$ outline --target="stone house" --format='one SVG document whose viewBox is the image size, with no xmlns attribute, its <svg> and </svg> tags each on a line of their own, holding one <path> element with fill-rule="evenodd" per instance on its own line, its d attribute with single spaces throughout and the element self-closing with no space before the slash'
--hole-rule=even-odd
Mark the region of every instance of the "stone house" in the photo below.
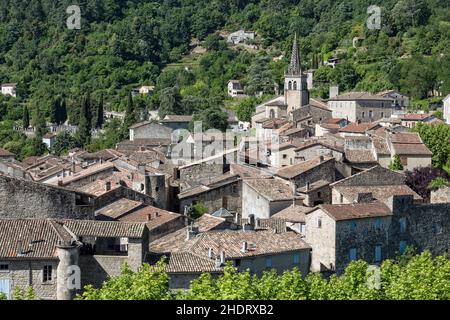
<svg viewBox="0 0 450 320">
<path fill-rule="evenodd" d="M 307 214 L 315 210 L 315 208 L 308 207 L 300 205 L 294 205 L 294 204 L 282 210 L 271 217 L 273 219 L 280 220 L 284 222 L 287 230 L 291 230 L 297 233 L 303 237 L 305 236 L 306 228 L 306 214 Z"/>
<path fill-rule="evenodd" d="M 399 173 L 377 165 L 371 168 L 331 184 L 330 186 L 332 195 L 332 204 L 351 204 L 356 202 L 358 194 L 366 192 L 371 193 L 374 200 L 386 202 L 391 195 L 412 195 L 416 203 L 421 203 L 423 200 L 418 194 L 405 184 L 406 179 L 404 174 Z"/>
<path fill-rule="evenodd" d="M 286 181 L 289 181 L 292 187 L 298 189 L 305 186 L 309 183 L 311 184 L 320 180 L 331 182 L 335 182 L 335 158 L 320 156 L 319 157 L 298 163 L 278 170 L 276 176 Z"/>
<path fill-rule="evenodd" d="M 268 163 L 271 167 L 280 168 L 292 165 L 294 164 L 296 154 L 295 151 L 298 146 L 298 143 L 292 142 L 286 142 L 268 148 L 269 153 L 268 158 Z"/>
<path fill-rule="evenodd" d="M 133 141 L 141 139 L 162 139 L 171 141 L 172 137 L 172 129 L 166 126 L 153 121 L 146 121 L 144 122 L 138 123 L 130 127 L 130 136 L 129 141 Z"/>
<path fill-rule="evenodd" d="M 328 107 L 332 112 L 332 118 L 346 118 L 351 122 L 355 122 L 359 121 L 366 122 L 374 121 L 391 116 L 395 109 L 394 101 L 393 99 L 375 95 L 365 92 L 352 92 L 340 95 L 339 95 L 328 100 Z"/>
<path fill-rule="evenodd" d="M 10 298 L 14 289 L 18 287 L 24 290 L 31 286 L 39 299 L 46 299 L 71 300 L 79 290 L 67 286 L 71 275 L 78 275 L 81 289 L 89 283 L 98 288 L 109 276 L 119 276 L 123 263 L 127 263 L 133 270 L 137 270 L 143 263 L 148 251 L 148 240 L 145 225 L 141 223 L 131 223 L 96 221 L 33 219 L 0 219 L 0 290 Z"/>
<path fill-rule="evenodd" d="M 370 200 L 374 198 L 370 193 L 360 194 L 356 203 L 335 205 L 322 205 L 306 216 L 306 234 L 305 241 L 311 245 L 313 251 L 311 269 L 313 271 L 331 271 L 340 274 L 350 261 L 358 259 L 364 260 L 371 264 L 378 264 L 387 258 L 394 258 L 405 251 L 407 246 L 411 246 L 420 251 L 428 250 L 434 255 L 438 255 L 448 252 L 450 244 L 449 232 L 450 228 L 449 217 L 450 203 L 433 203 L 429 204 L 415 203 L 413 195 L 395 195 L 389 198 L 386 203 Z"/>
<path fill-rule="evenodd" d="M 1 91 L 2 95 L 6 96 L 10 96 L 15 97 L 17 96 L 16 92 L 17 84 L 15 83 L 6 83 L 1 85 Z"/>
<path fill-rule="evenodd" d="M 267 219 L 276 213 L 290 206 L 295 200 L 293 188 L 289 183 L 280 179 L 251 179 L 249 180 L 244 180 L 242 188 L 242 218 L 247 218 L 251 215 L 256 216 L 254 218 Z"/>
<path fill-rule="evenodd" d="M 176 130 L 180 130 L 184 129 L 187 130 L 191 121 L 193 120 L 193 116 L 191 115 L 166 115 L 164 119 L 160 121 L 162 122 L 160 123 L 167 127 L 168 127 L 175 131 Z"/>
<path fill-rule="evenodd" d="M 244 94 L 244 90 L 239 80 L 229 80 L 227 87 L 228 96 L 233 97 L 237 97 Z"/>
<path fill-rule="evenodd" d="M 388 90 L 377 93 L 377 95 L 383 97 L 393 99 L 394 102 L 393 102 L 396 109 L 401 109 L 408 108 L 410 103 L 410 98 L 406 95 L 394 90 Z"/>
<path fill-rule="evenodd" d="M 299 163 L 323 156 L 329 156 L 334 158 L 338 161 L 342 161 L 344 154 L 344 148 L 342 144 L 338 141 L 334 141 L 325 139 L 311 139 L 305 142 L 294 150 L 296 154 L 295 159 L 295 163 Z"/>
<path fill-rule="evenodd" d="M 432 123 L 438 121 L 437 117 L 432 114 L 420 113 L 408 113 L 404 114 L 397 115 L 394 117 L 398 117 L 401 121 L 401 125 L 406 127 L 409 128 L 414 128 L 417 124 L 418 123 Z"/>
<path fill-rule="evenodd" d="M 227 42 L 235 45 L 241 42 L 243 42 L 247 40 L 254 40 L 256 36 L 256 33 L 253 31 L 249 31 L 241 29 L 242 30 L 239 30 L 230 34 L 227 39 Z"/>
<path fill-rule="evenodd" d="M 222 208 L 226 209 L 234 215 L 241 213 L 242 209 L 242 180 L 239 174 L 226 173 L 218 177 L 211 179 L 207 184 L 203 184 L 190 189 L 188 189 L 178 194 L 178 198 L 180 202 L 180 213 L 184 213 L 186 209 L 198 203 L 202 203 L 209 211 L 210 214 Z"/>
</svg>

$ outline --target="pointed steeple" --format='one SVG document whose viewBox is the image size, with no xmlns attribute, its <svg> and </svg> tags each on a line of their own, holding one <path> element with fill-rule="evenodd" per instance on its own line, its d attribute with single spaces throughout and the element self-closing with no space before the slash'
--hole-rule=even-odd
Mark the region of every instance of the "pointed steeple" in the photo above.
<svg viewBox="0 0 450 320">
<path fill-rule="evenodd" d="M 300 75 L 301 73 L 301 69 L 299 56 L 298 47 L 297 37 L 297 33 L 295 33 L 290 63 L 287 74 L 290 75 Z"/>
</svg>

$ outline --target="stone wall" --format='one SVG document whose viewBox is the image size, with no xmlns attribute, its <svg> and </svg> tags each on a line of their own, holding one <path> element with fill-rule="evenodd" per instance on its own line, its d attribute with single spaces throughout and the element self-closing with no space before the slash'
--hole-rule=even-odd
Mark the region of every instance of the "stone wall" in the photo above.
<svg viewBox="0 0 450 320">
<path fill-rule="evenodd" d="M 172 129 L 160 124 L 153 122 L 141 126 L 130 130 L 130 140 L 133 141 L 136 139 L 171 139 Z"/>
<path fill-rule="evenodd" d="M 145 194 L 141 193 L 122 186 L 112 190 L 94 199 L 94 202 L 93 200 L 95 211 L 109 204 L 122 198 L 126 198 L 127 199 L 141 202 L 145 205 L 153 205 L 153 199 L 149 196 Z"/>
<path fill-rule="evenodd" d="M 85 194 L 79 193 L 66 189 L 15 178 L 0 175 L 0 217 L 5 218 L 58 218 L 81 219 L 94 219 L 94 199 Z"/>
<path fill-rule="evenodd" d="M 191 197 L 180 200 L 180 213 L 183 214 L 184 212 L 184 207 L 193 203 L 194 201 L 201 202 L 208 208 L 210 214 L 211 214 L 223 207 L 231 212 L 235 212 L 239 213 L 242 212 L 242 200 L 241 196 L 242 192 L 242 183 L 241 179 L 236 181 L 225 185 L 205 192 L 200 193 Z"/>
<path fill-rule="evenodd" d="M 333 185 L 346 186 L 372 186 L 395 185 L 403 185 L 405 182 L 405 178 L 402 174 L 377 166 L 369 171 L 365 171 L 358 174 L 337 182 Z"/>
<path fill-rule="evenodd" d="M 335 182 L 335 159 L 331 159 L 325 161 L 313 168 L 307 171 L 302 173 L 294 178 L 293 180 L 298 188 L 304 187 L 307 182 L 312 183 L 317 181 L 322 180 L 330 182 Z"/>
<path fill-rule="evenodd" d="M 296 159 L 295 164 L 316 158 L 320 156 L 330 156 L 334 157 L 337 161 L 342 161 L 343 157 L 343 153 L 328 148 L 322 145 L 318 144 L 296 152 Z"/>
<path fill-rule="evenodd" d="M 56 276 L 58 260 L 36 260 L 32 261 L 18 260 L 0 260 L 0 264 L 8 264 L 10 270 L 6 272 L 0 272 L 0 280 L 9 280 L 10 288 L 10 296 L 11 300 L 14 290 L 18 287 L 26 291 L 28 287 L 32 286 L 38 299 L 56 299 L 56 286 L 57 288 Z M 43 268 L 47 265 L 52 266 L 52 273 L 53 277 L 51 281 L 43 283 Z"/>
<path fill-rule="evenodd" d="M 432 192 L 431 193 L 431 203 L 450 203 L 450 187 L 444 187 Z"/>
<path fill-rule="evenodd" d="M 116 276 L 120 275 L 121 267 L 127 262 L 128 258 L 127 256 L 111 256 L 93 255 L 95 256 L 87 255 L 81 255 L 79 258 L 79 266 L 81 270 L 81 283 L 83 288 L 86 285 L 90 284 L 97 288 L 101 286 L 103 282 L 107 280 L 109 276 Z"/>
<path fill-rule="evenodd" d="M 179 168 L 181 191 L 198 186 L 205 183 L 208 184 L 208 179 L 212 179 L 221 175 L 228 171 L 229 165 L 225 163 L 213 163 L 201 162 L 201 163 Z"/>
</svg>

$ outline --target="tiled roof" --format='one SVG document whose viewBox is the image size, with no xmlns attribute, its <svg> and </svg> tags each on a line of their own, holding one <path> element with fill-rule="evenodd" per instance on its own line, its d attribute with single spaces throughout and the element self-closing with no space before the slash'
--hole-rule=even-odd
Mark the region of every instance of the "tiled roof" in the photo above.
<svg viewBox="0 0 450 320">
<path fill-rule="evenodd" d="M 287 182 L 281 180 L 275 179 L 251 179 L 249 180 L 244 180 L 244 183 L 248 185 L 258 193 L 270 201 L 276 201 L 289 200 L 293 199 L 293 191 Z"/>
<path fill-rule="evenodd" d="M 241 180 L 241 177 L 237 174 L 228 173 L 212 179 L 208 181 L 208 184 L 204 185 L 196 186 L 198 187 L 191 188 L 178 194 L 178 199 L 183 199 L 198 195 L 203 193 L 223 187 L 233 183 L 235 183 Z"/>
<path fill-rule="evenodd" d="M 114 219 L 116 219 L 129 212 L 134 210 L 143 205 L 142 204 L 142 203 L 138 201 L 134 201 L 129 199 L 123 198 L 122 198 L 96 211 L 96 215 L 99 216 L 103 216 L 108 217 Z"/>
<path fill-rule="evenodd" d="M 56 244 L 60 241 L 66 239 L 67 234 L 62 234 L 55 228 L 50 220 L 38 219 L 0 219 L 0 258 L 17 258 L 24 259 L 31 258 L 40 259 L 44 258 L 51 259 L 57 259 Z M 20 246 L 22 247 L 22 255 L 19 254 Z"/>
<path fill-rule="evenodd" d="M 69 185 L 69 184 L 79 180 L 90 176 L 101 172 L 114 169 L 114 164 L 110 162 L 104 162 L 106 163 L 92 165 L 86 169 L 79 172 L 71 176 L 62 179 L 62 185 Z"/>
<path fill-rule="evenodd" d="M 166 115 L 166 116 L 161 122 L 165 123 L 166 122 L 191 122 L 193 118 L 193 116 L 191 115 Z"/>
<path fill-rule="evenodd" d="M 124 222 L 106 221 L 80 220 L 63 220 L 64 224 L 75 234 L 79 236 L 112 237 L 142 238 L 145 228 L 145 224 L 143 223 Z"/>
<path fill-rule="evenodd" d="M 212 212 L 212 216 L 224 218 L 234 217 L 228 210 L 224 208 L 221 208 L 213 213 Z"/>
<path fill-rule="evenodd" d="M 181 229 L 166 235 L 150 243 L 150 251 L 158 253 L 164 253 L 178 251 L 182 250 L 186 244 L 187 227 Z M 204 214 L 193 222 L 193 227 L 198 227 L 200 233 L 212 230 L 226 226 L 230 225 L 225 219 L 213 216 L 208 214 Z"/>
<path fill-rule="evenodd" d="M 273 232 L 280 233 L 287 232 L 287 230 L 285 220 L 274 218 L 272 217 L 268 219 L 264 218 L 257 218 L 255 222 L 255 230 L 272 230 Z M 249 219 L 247 218 L 241 218 L 238 225 L 242 226 L 248 223 L 249 223 Z M 258 225 L 259 222 L 259 227 Z"/>
<path fill-rule="evenodd" d="M 176 213 L 165 210 L 151 206 L 147 206 L 144 208 L 124 215 L 118 218 L 118 221 L 125 222 L 138 222 L 145 223 L 148 229 L 151 230 L 171 221 L 178 219 L 182 216 Z"/>
<path fill-rule="evenodd" d="M 278 219 L 290 222 L 297 222 L 304 223 L 306 214 L 316 209 L 314 208 L 296 205 L 292 205 L 287 208 L 277 213 L 270 218 L 273 219 Z"/>
<path fill-rule="evenodd" d="M 390 101 L 394 101 L 390 98 L 386 98 L 366 92 L 348 92 L 330 99 L 328 100 L 331 101 L 343 101 L 364 100 L 375 100 Z"/>
<path fill-rule="evenodd" d="M 286 179 L 290 179 L 295 177 L 312 169 L 325 163 L 330 161 L 334 161 L 334 157 L 318 157 L 316 158 L 301 162 L 301 163 L 279 169 L 276 174 L 281 177 Z"/>
<path fill-rule="evenodd" d="M 390 141 L 393 143 L 414 144 L 421 144 L 423 143 L 418 133 L 396 133 L 390 135 Z"/>
<path fill-rule="evenodd" d="M 394 153 L 396 154 L 403 155 L 424 155 L 431 156 L 432 152 L 423 144 L 404 144 L 397 143 L 393 144 Z"/>
<path fill-rule="evenodd" d="M 383 203 L 376 201 L 378 202 L 367 203 L 345 204 L 336 204 L 332 205 L 330 204 L 320 205 L 319 208 L 322 209 L 336 221 L 366 218 L 380 217 L 387 216 L 391 216 L 392 213 L 389 207 Z"/>
<path fill-rule="evenodd" d="M 234 231 L 229 230 L 225 231 L 214 231 L 203 233 L 192 240 L 192 244 L 188 247 L 189 251 L 201 256 L 208 256 L 209 249 L 211 248 L 215 254 L 220 254 L 221 251 L 224 251 L 225 259 L 232 259 L 257 256 L 262 255 L 269 255 L 302 250 L 309 250 L 310 246 L 300 238 L 297 234 L 292 232 L 276 233 L 264 230 L 258 231 Z M 241 251 L 244 241 L 248 243 L 248 252 Z"/>
<path fill-rule="evenodd" d="M 349 162 L 354 163 L 374 163 L 377 161 L 376 160 L 372 151 L 372 150 L 351 149 L 349 149 L 345 151 L 345 157 Z"/>
<path fill-rule="evenodd" d="M 433 117 L 433 115 L 431 114 L 413 114 L 409 113 L 401 116 L 400 117 L 401 120 L 410 121 L 422 121 L 431 117 Z"/>
<path fill-rule="evenodd" d="M 358 133 L 362 134 L 369 130 L 373 129 L 375 127 L 380 125 L 376 123 L 371 122 L 373 123 L 351 123 L 344 127 L 339 130 L 339 132 L 348 133 Z"/>
<path fill-rule="evenodd" d="M 406 185 L 384 185 L 380 186 L 337 186 L 333 188 L 344 196 L 350 203 L 356 200 L 359 193 L 372 193 L 373 197 L 377 200 L 385 202 L 390 197 L 393 195 L 413 195 L 415 200 L 419 200 L 423 199 L 419 195 Z"/>
<path fill-rule="evenodd" d="M 209 259 L 207 256 L 205 257 L 186 251 L 184 252 L 175 252 L 171 254 L 168 263 L 166 270 L 169 273 L 189 273 L 218 272 L 216 273 L 222 272 L 222 267 L 216 267 L 215 259 Z"/>
</svg>

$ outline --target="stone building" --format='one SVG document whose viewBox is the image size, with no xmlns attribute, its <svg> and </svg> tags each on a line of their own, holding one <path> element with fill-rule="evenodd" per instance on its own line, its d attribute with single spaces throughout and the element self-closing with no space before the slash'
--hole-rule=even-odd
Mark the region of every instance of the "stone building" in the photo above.
<svg viewBox="0 0 450 320">
<path fill-rule="evenodd" d="M 212 179 L 207 183 L 184 191 L 178 194 L 178 198 L 180 202 L 180 213 L 184 213 L 186 209 L 196 204 L 201 203 L 212 213 L 222 208 L 225 208 L 233 214 L 239 214 L 242 210 L 242 180 L 239 174 L 227 173 Z"/>
<path fill-rule="evenodd" d="M 69 276 L 77 277 L 81 288 L 90 283 L 98 288 L 108 277 L 119 275 L 125 261 L 134 271 L 141 266 L 148 252 L 148 240 L 145 225 L 141 223 L 133 223 L 69 220 L 33 219 L 0 219 L 0 288 L 10 299 L 14 289 L 18 287 L 25 291 L 29 286 L 33 288 L 38 299 L 49 299 L 68 300 L 73 298 L 75 294 L 79 292 L 76 287 L 68 287 L 68 282 L 76 285 L 77 281 L 69 282 Z"/>
<path fill-rule="evenodd" d="M 306 234 L 305 241 L 311 245 L 313 251 L 311 269 L 313 271 L 330 271 L 340 274 L 350 261 L 360 259 L 364 260 L 371 264 L 378 264 L 385 260 L 394 258 L 405 251 L 409 245 L 421 252 L 428 249 L 434 256 L 448 252 L 450 245 L 450 219 L 448 213 L 450 209 L 450 203 L 433 203 L 429 204 L 415 203 L 413 195 L 394 195 L 384 202 L 374 201 L 371 193 L 360 193 L 356 202 L 351 204 L 323 205 L 306 215 Z"/>
<path fill-rule="evenodd" d="M 393 99 L 375 95 L 365 92 L 352 92 L 344 94 L 329 99 L 328 103 L 328 107 L 332 112 L 332 118 L 346 118 L 352 122 L 362 121 L 363 122 L 368 122 L 378 120 L 387 117 L 389 118 L 393 113 L 395 109 L 394 101 Z"/>
<path fill-rule="evenodd" d="M 248 180 L 244 180 L 242 190 L 242 218 L 247 218 L 251 215 L 253 215 L 257 218 L 263 219 L 267 219 L 276 213 L 290 206 L 295 200 L 293 188 L 289 183 L 280 179 L 252 179 Z"/>
<path fill-rule="evenodd" d="M 15 159 L 15 155 L 7 150 L 0 148 L 0 161 L 9 161 L 7 162 L 14 161 Z"/>
<path fill-rule="evenodd" d="M 1 85 L 1 91 L 2 95 L 7 96 L 16 97 L 17 95 L 16 91 L 17 85 L 17 83 L 5 83 Z"/>
<path fill-rule="evenodd" d="M 370 192 L 375 200 L 377 200 L 385 202 L 391 195 L 413 195 L 415 202 L 419 203 L 423 201 L 421 197 L 409 187 L 405 183 L 406 179 L 405 175 L 385 168 L 380 166 L 375 166 L 371 168 L 331 184 L 330 187 L 332 191 L 332 204 L 350 204 L 355 202 L 359 193 Z"/>
<path fill-rule="evenodd" d="M 153 121 L 146 121 L 144 122 L 138 123 L 130 127 L 130 136 L 129 141 L 133 141 L 141 139 L 160 139 L 171 140 L 172 136 L 172 129 L 168 127 Z"/>
</svg>

